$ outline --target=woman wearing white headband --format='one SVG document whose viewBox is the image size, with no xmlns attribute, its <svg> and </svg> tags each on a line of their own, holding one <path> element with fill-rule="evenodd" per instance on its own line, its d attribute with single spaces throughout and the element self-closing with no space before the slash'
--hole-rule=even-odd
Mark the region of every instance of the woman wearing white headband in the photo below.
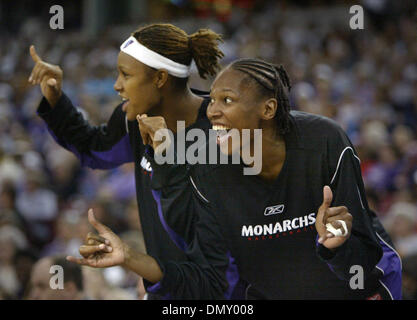
<svg viewBox="0 0 417 320">
<path fill-rule="evenodd" d="M 221 37 L 213 31 L 206 29 L 199 29 L 196 33 L 189 35 L 178 27 L 168 24 L 154 24 L 137 29 L 122 45 L 117 64 L 119 75 L 113 87 L 125 101 L 116 108 L 107 124 L 100 126 L 91 126 L 74 107 L 69 99 L 62 91 L 63 71 L 57 66 L 44 62 L 37 54 L 34 47 L 29 48 L 35 65 L 29 79 L 30 84 L 40 84 L 44 97 L 37 111 L 46 123 L 50 132 L 58 143 L 75 154 L 83 165 L 91 168 L 110 169 L 125 163 L 134 161 L 139 211 L 147 252 L 163 261 L 172 260 L 185 260 L 185 255 L 171 240 L 165 231 L 163 223 L 159 220 L 157 206 L 151 192 L 152 169 L 145 157 L 145 145 L 149 141 L 143 141 L 138 127 L 137 116 L 147 114 L 149 118 L 142 117 L 141 123 L 150 127 L 165 119 L 168 129 L 176 131 L 177 121 L 182 120 L 187 127 L 193 124 L 200 126 L 209 125 L 206 115 L 206 110 L 209 100 L 207 93 L 199 92 L 189 88 L 188 81 L 191 63 L 194 59 L 200 77 L 213 76 L 219 67 L 219 60 L 224 56 L 218 47 Z"/>
</svg>

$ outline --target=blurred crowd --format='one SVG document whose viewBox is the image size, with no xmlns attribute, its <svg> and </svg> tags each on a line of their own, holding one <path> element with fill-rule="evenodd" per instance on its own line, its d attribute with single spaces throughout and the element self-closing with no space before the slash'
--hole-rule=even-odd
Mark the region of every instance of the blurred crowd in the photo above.
<svg viewBox="0 0 417 320">
<path fill-rule="evenodd" d="M 91 228 L 85 215 L 89 207 L 95 208 L 96 217 L 139 250 L 145 251 L 135 196 L 134 167 L 130 164 L 106 171 L 81 168 L 76 157 L 55 143 L 35 112 L 41 97 L 40 89 L 29 85 L 27 81 L 33 65 L 28 52 L 30 44 L 35 44 L 39 55 L 46 61 L 60 65 L 64 72 L 64 91 L 94 126 L 107 121 L 115 106 L 121 102 L 113 88 L 116 77 L 116 63 L 119 46 L 136 27 L 105 30 L 95 39 L 88 38 L 77 32 L 54 32 L 45 28 L 38 19 L 29 19 L 22 24 L 19 35 L 0 33 L 0 64 L 0 299 L 25 299 L 48 298 L 45 287 L 50 286 L 39 270 L 46 270 L 65 255 L 78 255 L 78 248 Z M 346 130 L 359 155 L 369 204 L 381 219 L 403 260 L 404 280 L 404 298 L 417 299 L 417 18 L 417 10 L 398 17 L 383 19 L 376 14 L 368 13 L 364 30 L 350 30 L 346 22 L 325 20 L 330 17 L 324 8 L 321 20 L 298 7 L 283 9 L 272 3 L 256 13 L 235 9 L 227 21 L 206 18 L 198 20 L 185 17 L 172 22 L 190 32 L 202 27 L 209 27 L 224 35 L 223 50 L 225 54 L 223 65 L 239 57 L 258 57 L 284 65 L 292 80 L 291 103 L 294 109 L 332 117 Z M 67 266 L 73 283 L 73 294 L 67 292 L 71 299 L 141 299 L 145 296 L 141 278 L 119 267 L 102 270 Z M 207 89 L 211 81 L 199 80 L 194 70 L 191 80 L 192 87 Z M 78 280 L 80 271 L 83 279 L 81 287 Z"/>
</svg>

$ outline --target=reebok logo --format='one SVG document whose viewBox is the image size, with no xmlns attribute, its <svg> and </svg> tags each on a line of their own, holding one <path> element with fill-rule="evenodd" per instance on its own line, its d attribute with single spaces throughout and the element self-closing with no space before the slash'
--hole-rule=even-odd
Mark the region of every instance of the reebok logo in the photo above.
<svg viewBox="0 0 417 320">
<path fill-rule="evenodd" d="M 266 216 L 278 214 L 283 212 L 285 207 L 282 203 L 281 205 L 277 205 L 268 207 L 265 208 L 264 215 Z"/>
</svg>

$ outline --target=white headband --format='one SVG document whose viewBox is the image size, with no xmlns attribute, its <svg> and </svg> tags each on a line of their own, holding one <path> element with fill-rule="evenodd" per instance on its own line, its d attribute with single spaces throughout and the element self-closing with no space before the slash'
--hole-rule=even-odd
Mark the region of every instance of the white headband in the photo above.
<svg viewBox="0 0 417 320">
<path fill-rule="evenodd" d="M 166 69 L 168 73 L 176 77 L 183 78 L 188 77 L 190 73 L 190 69 L 191 65 L 189 66 L 178 63 L 171 60 L 149 49 L 138 42 L 135 37 L 131 36 L 121 45 L 120 50 L 125 53 L 131 56 L 137 60 L 153 68 L 158 69 Z"/>
</svg>

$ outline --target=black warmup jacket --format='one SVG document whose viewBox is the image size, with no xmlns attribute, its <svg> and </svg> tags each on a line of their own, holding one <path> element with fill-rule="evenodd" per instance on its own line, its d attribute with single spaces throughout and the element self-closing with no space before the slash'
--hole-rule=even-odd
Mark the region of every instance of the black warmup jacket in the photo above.
<svg viewBox="0 0 417 320">
<path fill-rule="evenodd" d="M 187 252 L 188 261 L 159 262 L 164 274 L 162 281 L 149 288 L 150 292 L 169 293 L 174 298 L 193 299 L 401 299 L 401 262 L 375 215 L 368 207 L 360 170 L 360 162 L 350 141 L 341 128 L 333 121 L 327 118 L 296 111 L 291 111 L 291 131 L 285 136 L 286 148 L 286 158 L 279 176 L 271 183 L 267 183 L 257 176 L 243 176 L 243 165 L 208 165 L 180 166 L 158 165 L 149 157 L 154 169 L 152 185 L 156 193 L 163 220 L 172 239 Z M 318 243 L 315 225 L 316 213 L 323 200 L 323 188 L 329 184 L 333 193 L 332 207 L 345 205 L 353 217 L 352 233 L 348 240 L 333 252 Z M 359 273 L 363 274 L 363 285 L 354 284 Z"/>
<path fill-rule="evenodd" d="M 75 154 L 80 160 L 82 165 L 94 169 L 110 169 L 129 162 L 134 162 L 135 172 L 136 190 L 139 212 L 147 253 L 163 261 L 182 261 L 187 258 L 183 251 L 170 238 L 159 216 L 158 208 L 151 189 L 152 167 L 145 157 L 147 147 L 143 144 L 137 121 L 128 121 L 125 114 L 122 110 L 122 103 L 116 107 L 108 122 L 99 126 L 90 125 L 80 112 L 75 108 L 68 97 L 63 93 L 55 107 L 51 108 L 47 100 L 43 98 L 38 108 L 37 113 L 46 123 L 49 131 L 57 143 Z M 207 93 L 193 89 L 193 92 L 203 97 L 204 100 L 200 108 L 196 123 L 186 129 L 186 131 L 194 127 L 209 127 L 209 122 L 206 116 L 206 110 L 209 100 Z M 149 287 L 149 283 L 145 281 L 145 287 Z"/>
</svg>

